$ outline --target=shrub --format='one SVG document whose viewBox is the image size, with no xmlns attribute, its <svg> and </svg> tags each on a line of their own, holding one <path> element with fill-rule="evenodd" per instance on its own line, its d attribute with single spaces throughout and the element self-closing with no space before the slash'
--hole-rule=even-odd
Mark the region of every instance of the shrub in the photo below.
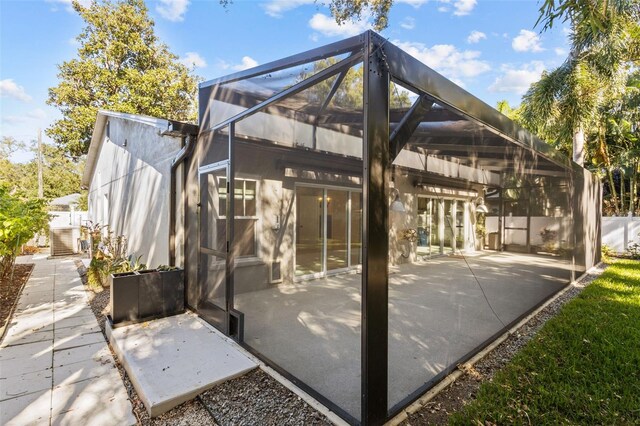
<svg viewBox="0 0 640 426">
<path fill-rule="evenodd" d="M 37 199 L 22 199 L 9 193 L 8 189 L 4 186 L 0 184 L 0 278 L 6 277 L 12 269 L 16 257 L 22 244 L 30 239 L 38 232 L 47 230 L 49 218 L 45 208 L 45 200 Z"/>
<path fill-rule="evenodd" d="M 87 273 L 88 284 L 94 288 L 99 288 L 105 286 L 109 275 L 114 273 L 129 272 L 146 269 L 146 265 L 141 262 L 142 255 L 134 259 L 132 255 L 126 256 L 127 246 L 127 240 L 125 236 L 121 235 L 114 235 L 108 226 L 102 226 L 91 222 L 89 226 L 84 227 L 85 231 L 92 236 L 92 243 L 94 247 L 92 251 L 93 255 Z M 102 231 L 106 229 L 106 236 L 103 236 Z"/>
<path fill-rule="evenodd" d="M 603 244 L 601 247 L 601 257 L 603 262 L 608 263 L 610 262 L 613 257 L 615 257 L 617 253 L 610 247 L 607 245 Z"/>
</svg>

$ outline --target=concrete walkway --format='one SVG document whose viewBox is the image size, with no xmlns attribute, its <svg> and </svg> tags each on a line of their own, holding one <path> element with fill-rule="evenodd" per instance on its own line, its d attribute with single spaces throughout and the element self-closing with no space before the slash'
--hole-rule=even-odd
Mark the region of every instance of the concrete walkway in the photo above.
<svg viewBox="0 0 640 426">
<path fill-rule="evenodd" d="M 72 259 L 47 260 L 45 255 L 19 258 L 20 263 L 35 263 L 35 268 L 21 295 L 15 312 L 4 339 L 0 345 L 0 425 L 65 424 L 130 425 L 136 423 L 127 393 L 105 340 L 88 303 L 88 299 Z"/>
</svg>

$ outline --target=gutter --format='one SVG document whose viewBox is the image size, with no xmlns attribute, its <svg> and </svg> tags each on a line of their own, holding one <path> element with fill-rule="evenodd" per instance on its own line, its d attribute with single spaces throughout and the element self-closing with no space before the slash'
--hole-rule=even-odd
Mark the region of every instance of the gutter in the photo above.
<svg viewBox="0 0 640 426">
<path fill-rule="evenodd" d="M 175 266 L 176 258 L 176 240 L 175 236 L 176 232 L 175 228 L 176 224 L 176 171 L 179 165 L 183 163 L 185 159 L 191 156 L 196 145 L 199 128 L 197 125 L 189 124 L 180 122 L 170 121 L 169 129 L 163 132 L 162 135 L 181 137 L 183 141 L 182 147 L 172 162 L 170 172 L 170 195 L 169 218 L 169 266 Z M 182 184 L 182 193 L 184 193 L 186 182 L 187 172 L 185 168 L 183 175 Z M 183 228 L 186 229 L 186 207 L 185 209 Z"/>
</svg>

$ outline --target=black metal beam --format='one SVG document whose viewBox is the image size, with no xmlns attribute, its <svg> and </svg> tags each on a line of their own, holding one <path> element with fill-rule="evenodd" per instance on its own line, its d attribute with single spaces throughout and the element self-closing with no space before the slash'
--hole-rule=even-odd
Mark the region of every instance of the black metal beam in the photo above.
<svg viewBox="0 0 640 426">
<path fill-rule="evenodd" d="M 255 67 L 215 79 L 210 80 L 199 84 L 200 89 L 211 86 L 243 80 L 297 66 L 334 56 L 340 55 L 345 53 L 352 52 L 361 48 L 361 36 L 355 36 L 353 37 L 284 58 Z"/>
<path fill-rule="evenodd" d="M 315 148 L 317 145 L 317 129 L 320 118 L 334 96 L 349 70 L 349 67 L 341 72 L 333 83 L 331 88 L 325 99 L 316 114 L 313 123 L 312 146 Z"/>
<path fill-rule="evenodd" d="M 235 262 L 237 254 L 237 245 L 235 239 L 235 141 L 235 123 L 229 123 L 228 148 L 227 183 L 226 218 L 226 235 L 227 239 L 226 256 L 226 281 L 225 279 L 226 318 L 228 334 L 233 334 L 236 338 L 243 333 L 239 330 L 231 330 L 231 324 L 232 320 L 231 313 L 234 309 L 234 290 Z"/>
<path fill-rule="evenodd" d="M 224 127 L 230 123 L 246 118 L 256 113 L 270 105 L 300 92 L 320 82 L 349 68 L 362 59 L 362 54 L 358 53 L 352 55 L 345 59 L 325 69 L 277 94 L 258 104 L 216 125 L 211 129 L 214 131 Z"/>
<path fill-rule="evenodd" d="M 420 96 L 405 115 L 390 136 L 390 158 L 392 162 L 395 159 L 402 149 L 406 144 L 418 126 L 422 121 L 427 112 L 431 110 L 433 103 L 427 100 L 425 96 Z"/>
<path fill-rule="evenodd" d="M 362 247 L 363 251 L 362 274 L 362 348 L 361 352 L 362 372 L 362 406 L 362 425 L 382 425 L 387 417 L 388 366 L 388 208 L 387 185 L 390 165 L 389 154 L 389 74 L 382 50 L 386 41 L 373 32 L 369 31 L 364 34 L 365 55 L 363 76 L 364 86 L 364 100 L 363 117 L 364 121 L 363 156 L 363 228 Z"/>
</svg>

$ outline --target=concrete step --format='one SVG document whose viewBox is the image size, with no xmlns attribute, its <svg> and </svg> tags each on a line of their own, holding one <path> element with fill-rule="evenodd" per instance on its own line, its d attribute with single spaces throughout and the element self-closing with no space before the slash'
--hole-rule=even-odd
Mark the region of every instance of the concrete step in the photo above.
<svg viewBox="0 0 640 426">
<path fill-rule="evenodd" d="M 234 343 L 225 339 L 209 325 L 192 313 L 187 313 L 153 321 L 116 328 L 112 328 L 107 320 L 107 335 L 114 351 L 125 368 L 133 385 L 151 417 L 155 417 L 194 397 L 208 389 L 218 384 L 242 375 L 257 367 L 256 363 L 243 354 Z"/>
</svg>

